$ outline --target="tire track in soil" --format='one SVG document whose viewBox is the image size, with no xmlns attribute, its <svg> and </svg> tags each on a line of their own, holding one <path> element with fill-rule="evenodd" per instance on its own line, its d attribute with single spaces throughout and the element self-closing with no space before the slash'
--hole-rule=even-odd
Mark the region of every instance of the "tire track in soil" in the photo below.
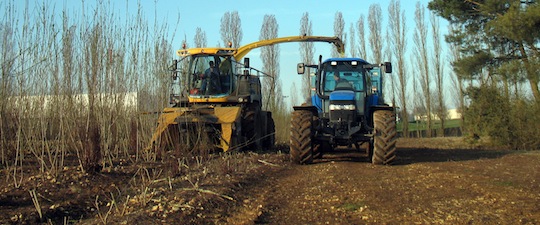
<svg viewBox="0 0 540 225">
<path fill-rule="evenodd" d="M 357 190 L 347 190 L 350 184 L 345 184 L 349 173 L 344 173 L 339 171 L 346 171 L 353 167 L 359 167 L 367 169 L 373 166 L 367 162 L 366 155 L 356 152 L 347 151 L 337 154 L 327 155 L 323 159 L 315 160 L 313 165 L 298 165 L 292 164 L 278 174 L 271 177 L 246 193 L 249 197 L 245 199 L 242 209 L 228 219 L 227 224 L 354 224 L 363 223 L 359 219 L 347 215 L 347 211 L 341 210 L 343 198 L 348 192 Z"/>
</svg>

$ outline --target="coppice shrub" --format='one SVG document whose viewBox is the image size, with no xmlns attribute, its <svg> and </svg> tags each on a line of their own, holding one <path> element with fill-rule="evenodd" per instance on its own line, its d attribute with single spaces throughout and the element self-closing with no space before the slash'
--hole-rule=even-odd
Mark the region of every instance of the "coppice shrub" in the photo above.
<svg viewBox="0 0 540 225">
<path fill-rule="evenodd" d="M 167 23 L 154 23 L 150 26 L 140 7 L 133 14 L 118 15 L 112 6 L 115 2 L 83 3 L 76 14 L 65 9 L 60 12 L 51 4 L 36 2 L 34 8 L 14 1 L 0 3 L 0 53 L 2 69 L 0 76 L 0 130 L 1 166 L 22 166 L 21 157 L 36 157 L 42 171 L 55 173 L 62 172 L 64 155 L 77 155 L 82 166 L 89 170 L 112 165 L 112 160 L 134 154 L 138 155 L 150 138 L 156 122 L 153 116 L 141 116 L 143 111 L 159 111 L 166 105 L 168 92 L 168 73 L 166 65 L 174 52 L 171 44 L 174 37 L 166 37 L 170 33 Z M 137 161 L 145 157 L 134 157 Z"/>
</svg>

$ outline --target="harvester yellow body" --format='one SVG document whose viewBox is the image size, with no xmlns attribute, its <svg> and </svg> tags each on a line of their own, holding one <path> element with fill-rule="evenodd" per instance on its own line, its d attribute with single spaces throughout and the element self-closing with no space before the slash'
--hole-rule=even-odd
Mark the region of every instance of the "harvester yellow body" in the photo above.
<svg viewBox="0 0 540 225">
<path fill-rule="evenodd" d="M 151 139 L 149 149 L 154 148 L 164 149 L 168 147 L 179 148 L 182 143 L 192 147 L 203 142 L 226 151 L 239 148 L 259 148 L 270 147 L 274 144 L 275 130 L 271 112 L 262 110 L 262 99 L 260 77 L 266 75 L 262 71 L 249 67 L 249 58 L 245 58 L 243 63 L 239 62 L 248 52 L 255 48 L 287 42 L 324 42 L 333 43 L 342 53 L 344 46 L 340 39 L 335 37 L 309 36 L 292 36 L 254 42 L 238 48 L 195 48 L 178 50 L 177 54 L 182 59 L 173 61 L 172 70 L 173 86 L 170 98 L 170 107 L 165 108 L 161 113 L 157 121 L 158 125 Z M 207 138 L 201 141 L 199 134 L 204 134 Z"/>
</svg>

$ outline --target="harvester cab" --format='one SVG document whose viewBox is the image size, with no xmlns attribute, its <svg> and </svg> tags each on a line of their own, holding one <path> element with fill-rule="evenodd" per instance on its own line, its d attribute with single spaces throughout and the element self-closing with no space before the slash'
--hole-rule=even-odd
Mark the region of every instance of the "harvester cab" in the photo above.
<svg viewBox="0 0 540 225">
<path fill-rule="evenodd" d="M 153 135 L 148 148 L 160 151 L 164 149 L 192 149 L 203 144 L 208 144 L 224 151 L 235 149 L 254 149 L 269 148 L 273 146 L 275 141 L 275 127 L 271 112 L 262 109 L 261 77 L 268 76 L 264 72 L 250 67 L 248 58 L 244 58 L 252 49 L 275 44 L 289 42 L 327 42 L 335 44 L 339 49 L 343 49 L 343 45 L 340 39 L 335 37 L 303 36 L 292 36 L 255 42 L 238 48 L 202 48 L 182 49 L 177 51 L 177 55 L 182 57 L 178 60 L 173 60 L 172 71 L 172 83 L 170 99 L 170 107 L 165 108 L 160 114 L 157 127 Z M 200 138 L 205 135 L 205 139 Z"/>
<path fill-rule="evenodd" d="M 391 63 L 371 64 L 360 58 L 331 58 L 323 61 L 321 56 L 318 65 L 306 65 L 302 63 L 298 64 L 298 73 L 303 74 L 306 67 L 315 68 L 315 76 L 312 76 L 314 87 L 310 101 L 300 106 L 293 106 L 294 110 L 291 123 L 291 141 L 290 152 L 294 161 L 301 164 L 308 164 L 325 153 L 335 150 L 338 146 L 355 147 L 358 151 L 363 143 L 368 143 L 367 153 L 374 164 L 391 164 L 395 157 L 395 115 L 394 108 L 384 103 L 383 88 L 383 73 L 392 73 Z"/>
</svg>

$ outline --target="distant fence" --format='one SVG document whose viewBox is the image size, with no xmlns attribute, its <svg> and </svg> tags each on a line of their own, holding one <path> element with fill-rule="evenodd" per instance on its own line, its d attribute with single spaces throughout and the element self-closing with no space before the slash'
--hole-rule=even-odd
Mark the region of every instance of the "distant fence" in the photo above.
<svg viewBox="0 0 540 225">
<path fill-rule="evenodd" d="M 457 127 L 452 127 L 454 128 L 445 128 L 444 130 L 444 136 L 446 137 L 458 137 L 462 136 L 462 132 L 461 128 Z M 412 138 L 427 137 L 427 133 L 426 130 L 419 130 L 417 131 L 410 131 L 408 136 Z M 443 135 L 439 135 L 440 131 L 441 130 L 435 129 L 432 130 L 433 137 L 442 136 L 443 136 Z M 398 136 L 401 137 L 403 137 L 403 133 L 402 132 L 398 132 Z"/>
</svg>

